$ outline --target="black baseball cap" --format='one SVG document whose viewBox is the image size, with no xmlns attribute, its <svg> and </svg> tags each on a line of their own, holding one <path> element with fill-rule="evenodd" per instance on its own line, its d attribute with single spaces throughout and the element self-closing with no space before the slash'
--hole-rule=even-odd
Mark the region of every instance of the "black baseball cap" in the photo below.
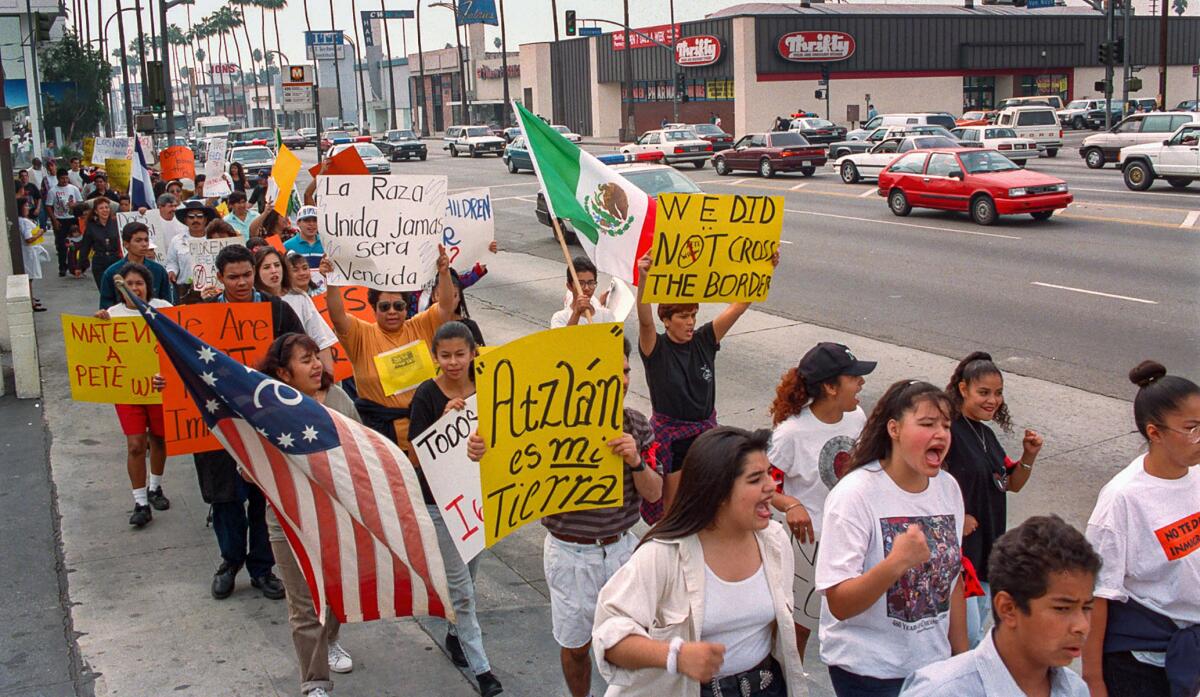
<svg viewBox="0 0 1200 697">
<path fill-rule="evenodd" d="M 818 383 L 840 375 L 863 376 L 870 374 L 876 367 L 877 363 L 873 361 L 859 361 L 846 345 L 832 342 L 822 342 L 810 349 L 799 362 L 798 370 L 807 383 Z"/>
</svg>

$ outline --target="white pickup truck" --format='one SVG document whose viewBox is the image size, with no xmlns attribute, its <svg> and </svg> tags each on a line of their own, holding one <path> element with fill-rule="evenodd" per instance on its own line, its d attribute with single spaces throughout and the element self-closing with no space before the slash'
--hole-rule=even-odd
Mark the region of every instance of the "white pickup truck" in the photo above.
<svg viewBox="0 0 1200 697">
<path fill-rule="evenodd" d="M 1052 158 L 1056 156 L 1063 145 L 1063 135 L 1056 111 L 1050 106 L 1017 106 L 1004 109 L 998 115 L 995 126 L 1012 128 L 1018 138 L 1030 139 L 1036 141 L 1039 151 Z"/>
<path fill-rule="evenodd" d="M 1143 191 L 1149 188 L 1157 177 L 1164 178 L 1173 188 L 1180 189 L 1186 188 L 1194 181 L 1200 180 L 1200 123 L 1189 123 L 1182 126 L 1167 138 L 1161 141 L 1125 147 L 1120 150 L 1119 165 L 1123 172 L 1126 186 L 1131 190 Z"/>
</svg>

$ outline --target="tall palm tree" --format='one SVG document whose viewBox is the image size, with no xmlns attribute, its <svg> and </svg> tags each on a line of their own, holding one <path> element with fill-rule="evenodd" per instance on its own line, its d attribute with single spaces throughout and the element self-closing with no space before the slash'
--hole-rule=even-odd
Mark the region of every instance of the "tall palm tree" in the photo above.
<svg viewBox="0 0 1200 697">
<path fill-rule="evenodd" d="M 247 48 L 250 53 L 252 84 L 256 86 L 255 95 L 257 98 L 257 86 L 259 83 L 257 66 L 257 62 L 262 59 L 262 54 L 266 49 L 264 44 L 261 51 L 256 51 L 250 37 L 245 12 L 246 8 L 256 6 L 256 0 L 229 0 L 232 4 L 238 7 L 237 12 L 240 18 L 240 23 Z"/>
</svg>

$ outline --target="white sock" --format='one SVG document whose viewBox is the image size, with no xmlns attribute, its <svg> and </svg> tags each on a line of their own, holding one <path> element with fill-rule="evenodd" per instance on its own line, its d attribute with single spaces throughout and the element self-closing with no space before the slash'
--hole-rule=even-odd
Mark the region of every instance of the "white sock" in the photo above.
<svg viewBox="0 0 1200 697">
<path fill-rule="evenodd" d="M 135 502 L 136 505 L 143 506 L 148 505 L 147 487 L 143 487 L 141 488 L 133 489 L 132 491 Z"/>
<path fill-rule="evenodd" d="M 149 474 L 148 489 L 153 490 L 157 490 L 161 489 L 161 483 L 162 475 L 158 475 L 151 473 Z"/>
</svg>

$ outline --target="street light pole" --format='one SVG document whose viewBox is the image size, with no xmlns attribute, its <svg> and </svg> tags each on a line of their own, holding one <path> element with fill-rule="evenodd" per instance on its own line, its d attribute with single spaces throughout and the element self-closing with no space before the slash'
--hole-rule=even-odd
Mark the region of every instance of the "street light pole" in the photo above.
<svg viewBox="0 0 1200 697">
<path fill-rule="evenodd" d="M 174 145 L 175 128 L 174 109 L 174 97 L 172 83 L 172 75 L 170 61 L 170 52 L 167 47 L 166 40 L 168 36 L 167 10 L 180 4 L 191 4 L 195 0 L 160 0 L 159 9 L 159 16 L 163 39 L 162 64 L 163 78 L 166 89 L 164 109 L 167 116 L 167 124 L 168 146 Z"/>
<path fill-rule="evenodd" d="M 124 103 L 124 110 L 126 118 L 126 128 L 127 136 L 133 137 L 133 122 L 131 96 L 129 81 L 129 76 L 126 52 L 126 45 L 121 4 L 121 0 L 116 0 L 116 10 L 115 14 L 117 18 L 120 50 L 120 61 L 122 72 Z"/>
<path fill-rule="evenodd" d="M 142 22 L 142 13 L 141 0 L 135 0 L 135 13 L 138 36 L 139 66 L 141 83 L 142 105 L 143 111 L 147 104 L 147 78 L 146 55 L 144 40 L 144 32 Z"/>
<path fill-rule="evenodd" d="M 625 93 L 625 125 L 621 130 L 623 135 L 621 139 L 625 141 L 632 140 L 634 130 L 634 105 L 632 91 L 632 51 L 630 41 L 630 31 L 629 0 L 623 0 L 623 34 L 624 42 L 623 69 L 623 77 Z"/>
<path fill-rule="evenodd" d="M 387 54 L 390 112 L 389 124 L 391 129 L 397 129 L 396 112 L 395 89 L 393 58 L 391 46 L 388 20 L 385 15 L 381 20 L 383 29 Z M 386 8 L 383 0 L 380 0 L 380 11 L 386 14 Z"/>
<path fill-rule="evenodd" d="M 421 2 L 417 1 L 415 9 L 415 18 L 417 35 L 420 87 L 419 91 L 421 102 L 418 106 L 421 122 L 421 136 L 430 136 L 428 124 L 428 116 L 425 109 L 426 91 L 426 79 L 424 57 L 422 45 L 422 38 L 420 14 L 421 6 Z"/>
<path fill-rule="evenodd" d="M 340 54 L 342 53 L 340 44 L 335 44 L 334 49 L 334 64 L 335 80 L 337 92 L 338 116 L 338 129 L 342 128 L 344 121 L 344 110 L 342 94 L 342 88 L 340 76 Z M 336 30 L 336 18 L 334 12 L 333 0 L 330 0 L 329 5 L 331 21 L 331 30 Z"/>
<path fill-rule="evenodd" d="M 1167 109 L 1167 72 L 1168 50 L 1168 19 L 1169 15 L 1168 0 L 1159 0 L 1159 5 L 1161 9 L 1159 58 L 1159 108 L 1163 110 Z"/>
<path fill-rule="evenodd" d="M 435 2 L 430 4 L 431 7 L 439 7 L 450 10 L 453 14 L 453 19 L 456 36 L 457 52 L 458 56 L 461 88 L 460 93 L 460 123 L 470 125 L 470 103 L 468 95 L 466 64 L 463 53 L 463 47 L 458 20 L 459 16 L 457 2 L 451 0 L 447 2 Z"/>
<path fill-rule="evenodd" d="M 499 14 L 501 38 L 502 67 L 503 83 L 503 96 L 504 104 L 501 111 L 502 114 L 501 125 L 507 124 L 512 113 L 510 102 L 510 90 L 508 70 L 507 52 L 504 5 L 503 0 L 499 0 Z"/>
</svg>

